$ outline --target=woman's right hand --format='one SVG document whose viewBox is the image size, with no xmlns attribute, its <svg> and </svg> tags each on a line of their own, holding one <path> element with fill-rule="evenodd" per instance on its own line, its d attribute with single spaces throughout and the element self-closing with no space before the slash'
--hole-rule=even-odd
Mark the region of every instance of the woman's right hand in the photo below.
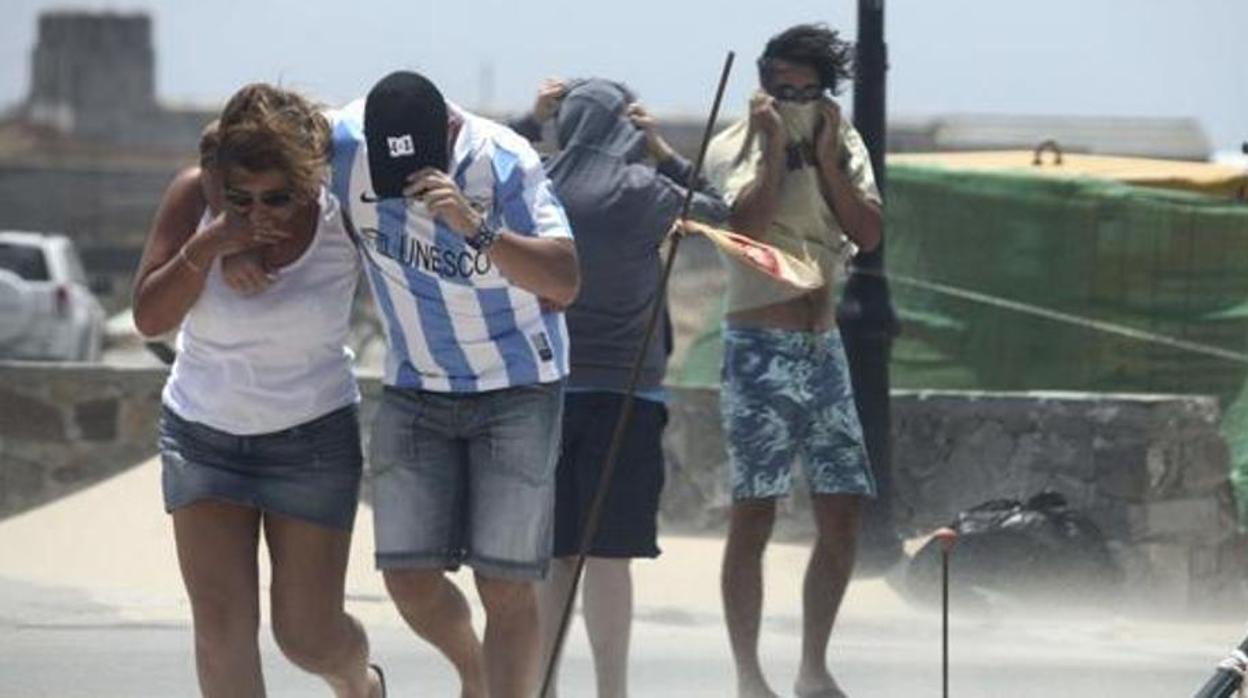
<svg viewBox="0 0 1248 698">
<path fill-rule="evenodd" d="M 263 292 L 276 280 L 276 276 L 268 272 L 264 266 L 262 250 L 257 247 L 225 256 L 221 263 L 222 276 L 227 286 L 243 296 L 252 296 Z"/>
<path fill-rule="evenodd" d="M 202 233 L 213 257 L 230 255 L 250 249 L 279 243 L 289 238 L 290 233 L 272 227 L 256 225 L 242 215 L 227 209 L 216 217 Z"/>
</svg>

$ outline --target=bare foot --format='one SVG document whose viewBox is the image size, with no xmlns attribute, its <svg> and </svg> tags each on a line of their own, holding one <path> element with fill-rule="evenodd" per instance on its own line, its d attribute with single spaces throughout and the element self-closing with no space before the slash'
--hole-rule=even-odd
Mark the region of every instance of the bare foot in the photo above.
<svg viewBox="0 0 1248 698">
<path fill-rule="evenodd" d="M 756 681 L 738 682 L 737 698 L 780 698 L 780 696 L 770 689 L 770 688 L 762 678 Z"/>
<path fill-rule="evenodd" d="M 847 698 L 847 694 L 842 691 L 830 674 L 823 672 L 823 676 L 800 677 L 795 684 L 794 690 L 797 698 Z"/>
</svg>

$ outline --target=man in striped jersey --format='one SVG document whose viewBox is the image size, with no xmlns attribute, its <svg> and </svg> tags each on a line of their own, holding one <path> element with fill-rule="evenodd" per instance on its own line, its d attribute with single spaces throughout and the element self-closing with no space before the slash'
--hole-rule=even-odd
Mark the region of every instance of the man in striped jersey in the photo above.
<svg viewBox="0 0 1248 698">
<path fill-rule="evenodd" d="M 540 646 L 534 582 L 545 575 L 551 551 L 554 472 L 560 438 L 562 381 L 568 370 L 568 337 L 563 314 L 547 308 L 570 305 L 578 288 L 577 260 L 569 226 L 533 148 L 510 130 L 447 103 L 434 85 L 419 74 L 398 71 L 378 82 L 367 96 L 335 112 L 333 187 L 359 240 L 373 295 L 386 329 L 385 389 L 371 438 L 377 566 L 382 569 L 389 592 L 409 625 L 448 657 L 461 675 L 464 696 L 531 696 L 536 690 Z M 487 620 L 483 644 L 475 637 L 466 600 L 444 574 L 462 563 L 472 568 Z"/>
</svg>

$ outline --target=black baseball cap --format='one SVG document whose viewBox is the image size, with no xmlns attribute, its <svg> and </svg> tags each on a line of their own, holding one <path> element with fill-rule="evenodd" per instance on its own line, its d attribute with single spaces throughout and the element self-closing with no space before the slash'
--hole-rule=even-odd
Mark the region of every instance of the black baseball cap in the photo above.
<svg viewBox="0 0 1248 698">
<path fill-rule="evenodd" d="M 448 113 L 445 99 L 433 83 L 418 73 L 407 71 L 395 71 L 377 82 L 369 92 L 365 102 L 364 128 L 373 193 L 379 198 L 401 198 L 407 176 L 421 169 L 431 167 L 446 172 L 448 164 Z"/>
</svg>

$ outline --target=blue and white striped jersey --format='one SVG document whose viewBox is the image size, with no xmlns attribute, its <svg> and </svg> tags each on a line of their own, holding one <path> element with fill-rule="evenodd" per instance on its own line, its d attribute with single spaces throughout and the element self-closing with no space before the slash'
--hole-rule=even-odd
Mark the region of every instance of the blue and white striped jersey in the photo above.
<svg viewBox="0 0 1248 698">
<path fill-rule="evenodd" d="M 568 373 L 568 334 L 562 312 L 543 312 L 535 295 L 507 281 L 487 254 L 467 246 L 461 236 L 433 218 L 423 204 L 407 199 L 374 200 L 363 131 L 363 98 L 329 114 L 334 130 L 332 187 L 357 235 L 375 302 L 385 326 L 387 342 L 384 384 L 437 392 L 474 393 L 559 380 Z M 464 194 L 501 229 L 524 236 L 572 238 L 565 213 L 554 195 L 539 158 L 528 142 L 504 127 L 448 104 L 448 109 L 463 120 L 454 145 L 450 173 Z"/>
</svg>

